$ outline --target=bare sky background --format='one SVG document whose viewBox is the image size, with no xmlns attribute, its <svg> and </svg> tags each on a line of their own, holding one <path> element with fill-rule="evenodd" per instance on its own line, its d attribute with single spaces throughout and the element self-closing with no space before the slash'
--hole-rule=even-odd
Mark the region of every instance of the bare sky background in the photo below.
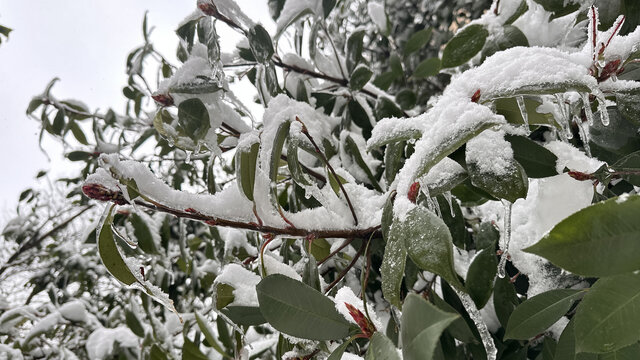
<svg viewBox="0 0 640 360">
<path fill-rule="evenodd" d="M 36 183 L 34 176 L 40 170 L 48 170 L 59 176 L 65 174 L 65 164 L 57 157 L 61 149 L 53 145 L 52 141 L 45 142 L 45 148 L 53 159 L 51 163 L 38 147 L 39 123 L 26 117 L 25 111 L 31 97 L 42 92 L 46 84 L 54 77 L 60 78 L 53 91 L 53 95 L 60 99 L 71 98 L 81 100 L 93 110 L 111 107 L 118 111 L 124 111 L 122 88 L 126 83 L 125 62 L 128 53 L 143 42 L 141 28 L 144 14 L 148 9 L 149 25 L 155 27 L 151 39 L 156 48 L 176 65 L 175 54 L 177 39 L 174 31 L 181 20 L 196 9 L 196 0 L 121 0 L 99 1 L 53 0 L 7 1 L 0 2 L 0 24 L 13 29 L 8 42 L 0 44 L 0 175 L 0 226 L 12 215 L 20 192 Z M 262 20 L 267 30 L 273 32 L 274 27 L 268 16 L 267 0 L 238 0 L 238 4 L 253 20 Z M 218 25 L 223 51 L 231 51 L 239 36 L 225 26 Z"/>
</svg>

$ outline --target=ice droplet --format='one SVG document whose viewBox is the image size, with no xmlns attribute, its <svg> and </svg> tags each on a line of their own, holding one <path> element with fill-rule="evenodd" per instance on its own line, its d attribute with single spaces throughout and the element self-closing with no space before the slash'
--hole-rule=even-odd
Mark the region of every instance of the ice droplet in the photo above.
<svg viewBox="0 0 640 360">
<path fill-rule="evenodd" d="M 529 124 L 528 115 L 525 104 L 523 96 L 517 96 L 516 99 L 518 107 L 524 123 L 524 127 L 528 134 L 529 130 Z"/>
<path fill-rule="evenodd" d="M 499 277 L 503 279 L 506 275 L 506 271 L 505 268 L 508 257 L 508 253 L 511 234 L 511 221 L 512 203 L 506 200 L 502 200 L 504 207 L 504 224 L 503 231 L 502 235 L 500 239 L 500 249 L 502 252 L 498 266 L 497 272 Z"/>
<path fill-rule="evenodd" d="M 594 116 L 591 110 L 591 108 L 589 98 L 589 93 L 580 93 L 583 102 L 585 114 L 589 126 L 593 126 L 594 120 Z"/>
<path fill-rule="evenodd" d="M 454 289 L 461 301 L 465 309 L 476 326 L 481 337 L 487 356 L 487 360 L 496 360 L 497 356 L 497 349 L 488 328 L 475 304 L 469 295 L 454 288 Z"/>
<path fill-rule="evenodd" d="M 603 94 L 599 94 L 598 96 L 597 94 L 598 106 L 598 114 L 599 112 L 601 122 L 603 126 L 608 126 L 610 122 L 610 118 L 608 113 L 606 104 L 606 100 Z"/>
<path fill-rule="evenodd" d="M 446 191 L 448 192 L 443 193 L 443 195 L 449 206 L 450 211 L 450 215 L 454 218 L 455 218 L 455 214 L 453 206 L 452 207 L 453 202 L 452 195 L 450 191 Z"/>
</svg>

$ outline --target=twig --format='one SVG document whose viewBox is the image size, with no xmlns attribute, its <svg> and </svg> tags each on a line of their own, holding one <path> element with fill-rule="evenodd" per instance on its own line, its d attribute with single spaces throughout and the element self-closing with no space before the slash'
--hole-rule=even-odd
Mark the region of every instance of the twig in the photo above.
<svg viewBox="0 0 640 360">
<path fill-rule="evenodd" d="M 351 212 L 356 226 L 358 225 L 358 219 L 352 204 L 348 195 L 337 175 L 335 171 L 324 154 L 320 149 L 316 143 L 313 138 L 309 133 L 304 123 L 296 115 L 296 120 L 302 124 L 302 132 L 310 141 L 314 147 L 315 150 L 321 158 L 331 173 L 334 177 L 346 199 L 349 208 Z"/>
<path fill-rule="evenodd" d="M 318 262 L 318 266 L 322 265 L 322 264 L 335 255 L 347 246 L 352 243 L 355 239 L 356 238 L 349 238 L 351 239 L 346 239 L 341 246 L 332 252 L 326 257 L 320 261 Z"/>
<path fill-rule="evenodd" d="M 12 264 L 16 260 L 24 253 L 33 248 L 37 246 L 44 240 L 64 228 L 70 223 L 78 217 L 93 207 L 95 205 L 88 205 L 74 215 L 54 227 L 46 233 L 41 236 L 35 236 L 31 238 L 20 247 L 5 263 L 0 269 L 0 275 L 4 273 Z"/>
<path fill-rule="evenodd" d="M 349 270 L 354 266 L 358 259 L 362 254 L 366 247 L 368 243 L 368 241 L 363 241 L 362 245 L 354 256 L 352 260 L 346 268 L 339 274 L 337 278 L 324 289 L 325 294 L 329 292 L 338 282 L 342 280 Z"/>
</svg>

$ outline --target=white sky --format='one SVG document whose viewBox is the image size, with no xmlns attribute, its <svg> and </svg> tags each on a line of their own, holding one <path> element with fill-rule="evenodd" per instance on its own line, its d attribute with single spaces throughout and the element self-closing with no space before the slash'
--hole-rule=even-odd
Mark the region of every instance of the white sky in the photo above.
<svg viewBox="0 0 640 360">
<path fill-rule="evenodd" d="M 0 24 L 14 29 L 8 42 L 0 43 L 0 170 L 0 225 L 11 215 L 21 191 L 35 184 L 35 176 L 38 171 L 51 169 L 57 175 L 65 172 L 59 161 L 50 163 L 38 147 L 39 123 L 26 117 L 25 111 L 31 97 L 40 93 L 52 78 L 59 77 L 60 81 L 54 86 L 53 95 L 60 99 L 73 98 L 83 101 L 93 110 L 111 108 L 120 113 L 124 108 L 122 88 L 126 83 L 125 64 L 127 54 L 143 42 L 141 28 L 144 11 L 149 10 L 148 24 L 155 27 L 151 39 L 157 49 L 176 65 L 175 54 L 177 39 L 174 31 L 180 21 L 196 8 L 196 0 L 111 0 L 107 1 L 47 0 L 13 1 L 5 0 L 0 3 Z M 269 16 L 266 0 L 236 0 L 244 12 L 254 20 L 261 20 L 272 34 L 275 27 Z M 229 51 L 240 37 L 221 23 L 218 28 L 224 50 Z M 50 145 L 46 146 L 53 158 L 61 149 Z"/>
</svg>

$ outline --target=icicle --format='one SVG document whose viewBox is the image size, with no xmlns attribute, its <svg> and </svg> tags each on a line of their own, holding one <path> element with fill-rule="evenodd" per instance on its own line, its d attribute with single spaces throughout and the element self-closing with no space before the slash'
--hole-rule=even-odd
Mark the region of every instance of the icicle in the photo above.
<svg viewBox="0 0 640 360">
<path fill-rule="evenodd" d="M 437 198 L 433 197 L 434 198 L 429 198 L 430 202 L 430 206 L 432 206 L 432 209 L 435 209 L 435 211 L 438 216 L 438 217 L 442 218 L 442 213 Z"/>
<path fill-rule="evenodd" d="M 500 249 L 502 252 L 500 260 L 498 266 L 498 276 L 503 279 L 506 275 L 506 271 L 505 269 L 508 256 L 509 245 L 510 241 L 511 233 L 511 219 L 512 203 L 506 200 L 502 200 L 504 207 L 504 226 L 502 235 L 500 239 Z"/>
<path fill-rule="evenodd" d="M 453 202 L 452 195 L 450 191 L 443 193 L 443 195 L 449 206 L 450 211 L 450 215 L 454 218 L 455 218 L 455 213 L 452 203 L 453 205 Z"/>
<path fill-rule="evenodd" d="M 585 114 L 588 122 L 589 126 L 593 126 L 594 121 L 594 117 L 592 112 L 591 109 L 589 98 L 589 93 L 580 93 L 583 102 Z"/>
<path fill-rule="evenodd" d="M 461 301 L 465 309 L 475 324 L 481 337 L 487 356 L 487 360 L 496 360 L 497 356 L 497 349 L 488 328 L 475 304 L 469 295 L 454 288 L 454 289 Z"/>
<path fill-rule="evenodd" d="M 524 123 L 525 130 L 529 133 L 529 127 L 528 114 L 526 109 L 524 100 L 523 96 L 517 96 L 516 99 L 518 107 Z"/>
<path fill-rule="evenodd" d="M 588 131 L 584 128 L 584 125 L 580 119 L 576 116 L 575 116 L 573 120 L 577 125 L 579 130 L 579 134 L 581 139 L 582 140 L 584 149 L 586 154 L 590 157 L 592 156 L 591 153 L 589 143 L 590 140 Z"/>
<path fill-rule="evenodd" d="M 600 115 L 600 119 L 603 126 L 608 126 L 610 122 L 610 118 L 608 113 L 606 104 L 606 100 L 603 94 L 599 94 L 598 96 L 597 94 L 598 106 L 598 111 Z"/>
<path fill-rule="evenodd" d="M 569 140 L 573 138 L 573 133 L 572 133 L 569 121 L 565 107 L 565 103 L 563 98 L 561 94 L 557 93 L 556 92 L 555 96 L 558 106 L 560 114 L 560 118 L 555 119 L 558 124 L 562 127 L 562 131 L 558 132 L 561 138 L 564 142 L 568 142 Z"/>
</svg>

